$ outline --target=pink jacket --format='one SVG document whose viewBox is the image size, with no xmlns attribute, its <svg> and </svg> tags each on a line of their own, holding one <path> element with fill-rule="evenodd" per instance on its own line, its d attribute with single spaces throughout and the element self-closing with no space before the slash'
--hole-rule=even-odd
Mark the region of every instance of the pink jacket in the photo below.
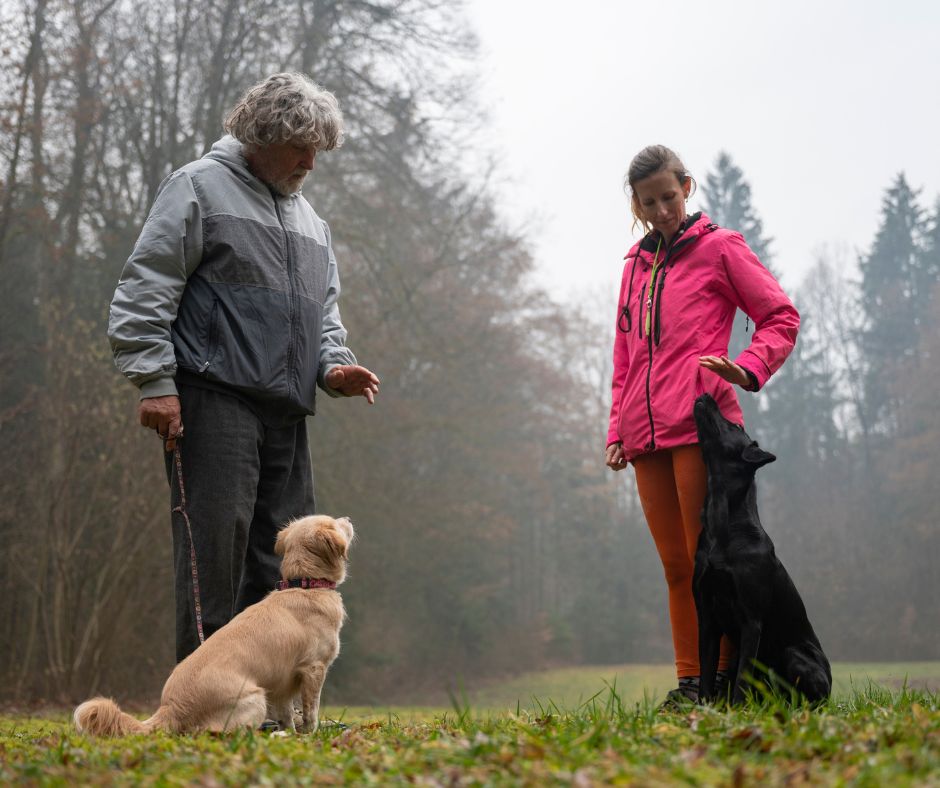
<svg viewBox="0 0 940 788">
<path fill-rule="evenodd" d="M 799 314 L 771 273 L 760 262 L 739 233 L 716 226 L 701 212 L 688 218 L 667 249 L 661 249 L 653 284 L 652 305 L 648 307 L 651 272 L 659 234 L 651 231 L 627 253 L 620 294 L 614 353 L 612 398 L 607 445 L 621 440 L 627 461 L 652 450 L 697 443 L 692 407 L 696 397 L 706 392 L 712 395 L 729 421 L 744 423 L 734 386 L 698 364 L 700 355 L 726 355 L 736 308 L 742 309 L 756 325 L 751 343 L 734 361 L 754 375 L 758 389 L 780 368 L 794 346 L 799 326 Z M 650 331 L 646 331 L 648 310 Z"/>
</svg>

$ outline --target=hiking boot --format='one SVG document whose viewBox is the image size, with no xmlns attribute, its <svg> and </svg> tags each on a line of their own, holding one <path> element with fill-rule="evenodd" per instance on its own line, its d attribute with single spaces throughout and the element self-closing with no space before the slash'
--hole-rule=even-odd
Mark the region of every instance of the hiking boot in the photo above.
<svg viewBox="0 0 940 788">
<path fill-rule="evenodd" d="M 698 702 L 699 696 L 699 677 L 697 676 L 679 678 L 679 687 L 668 692 L 665 699 L 658 709 L 662 712 L 679 712 L 683 710 L 687 707 Z"/>
</svg>

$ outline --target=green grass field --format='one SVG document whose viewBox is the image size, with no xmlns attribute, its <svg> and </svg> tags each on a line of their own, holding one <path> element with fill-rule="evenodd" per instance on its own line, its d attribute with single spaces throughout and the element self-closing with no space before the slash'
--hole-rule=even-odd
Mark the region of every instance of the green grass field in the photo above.
<svg viewBox="0 0 940 788">
<path fill-rule="evenodd" d="M 73 732 L 66 714 L 0 716 L 0 784 L 269 785 L 273 784 L 472 785 L 591 785 L 640 783 L 644 785 L 846 784 L 940 786 L 940 695 L 928 689 L 940 679 L 940 662 L 914 665 L 836 665 L 837 689 L 831 703 L 815 711 L 765 699 L 733 712 L 695 706 L 680 714 L 657 714 L 655 700 L 671 683 L 671 669 L 659 666 L 628 666 L 558 670 L 523 676 L 456 698 L 452 708 L 326 708 L 324 718 L 343 718 L 348 728 L 325 725 L 317 734 L 288 736 L 243 732 L 221 735 L 131 737 L 113 740 L 89 740 Z"/>
<path fill-rule="evenodd" d="M 510 680 L 495 683 L 464 695 L 457 691 L 461 702 L 467 702 L 475 709 L 491 711 L 514 710 L 519 702 L 524 707 L 537 707 L 540 702 L 552 701 L 566 709 L 576 706 L 608 686 L 614 686 L 622 701 L 632 704 L 647 699 L 660 701 L 676 682 L 673 666 L 661 665 L 620 665 L 615 666 L 578 667 L 524 674 Z M 866 688 L 870 682 L 889 689 L 899 689 L 903 686 L 940 692 L 940 663 L 837 663 L 832 666 L 836 696 L 848 694 L 855 688 Z"/>
</svg>

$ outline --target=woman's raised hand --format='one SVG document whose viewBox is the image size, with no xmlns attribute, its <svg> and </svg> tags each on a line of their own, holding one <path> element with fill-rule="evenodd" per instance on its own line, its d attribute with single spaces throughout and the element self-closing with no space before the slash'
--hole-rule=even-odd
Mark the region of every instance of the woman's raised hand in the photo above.
<svg viewBox="0 0 940 788">
<path fill-rule="evenodd" d="M 726 356 L 700 356 L 699 361 L 701 366 L 717 374 L 724 379 L 747 390 L 751 389 L 751 381 L 746 371 L 741 367 L 732 361 Z"/>
</svg>

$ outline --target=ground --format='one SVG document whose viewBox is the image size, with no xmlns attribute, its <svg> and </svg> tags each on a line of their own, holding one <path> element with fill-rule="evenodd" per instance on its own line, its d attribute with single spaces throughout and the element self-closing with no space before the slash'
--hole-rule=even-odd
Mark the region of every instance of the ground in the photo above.
<svg viewBox="0 0 940 788">
<path fill-rule="evenodd" d="M 53 785 L 128 783 L 166 785 L 368 784 L 383 785 L 532 785 L 673 784 L 714 785 L 779 784 L 940 785 L 940 694 L 913 685 L 930 687 L 940 673 L 940 665 L 929 663 L 917 666 L 836 666 L 837 692 L 831 703 L 817 710 L 791 706 L 774 699 L 755 700 L 748 708 L 730 711 L 695 706 L 675 714 L 657 714 L 656 701 L 670 670 L 656 666 L 573 669 L 534 674 L 453 699 L 452 708 L 325 708 L 324 718 L 341 720 L 349 727 L 327 724 L 314 736 L 282 736 L 246 732 L 217 736 L 172 737 L 164 735 L 97 741 L 77 735 L 63 712 L 42 715 L 8 714 L 0 718 L 0 782 Z"/>
</svg>

